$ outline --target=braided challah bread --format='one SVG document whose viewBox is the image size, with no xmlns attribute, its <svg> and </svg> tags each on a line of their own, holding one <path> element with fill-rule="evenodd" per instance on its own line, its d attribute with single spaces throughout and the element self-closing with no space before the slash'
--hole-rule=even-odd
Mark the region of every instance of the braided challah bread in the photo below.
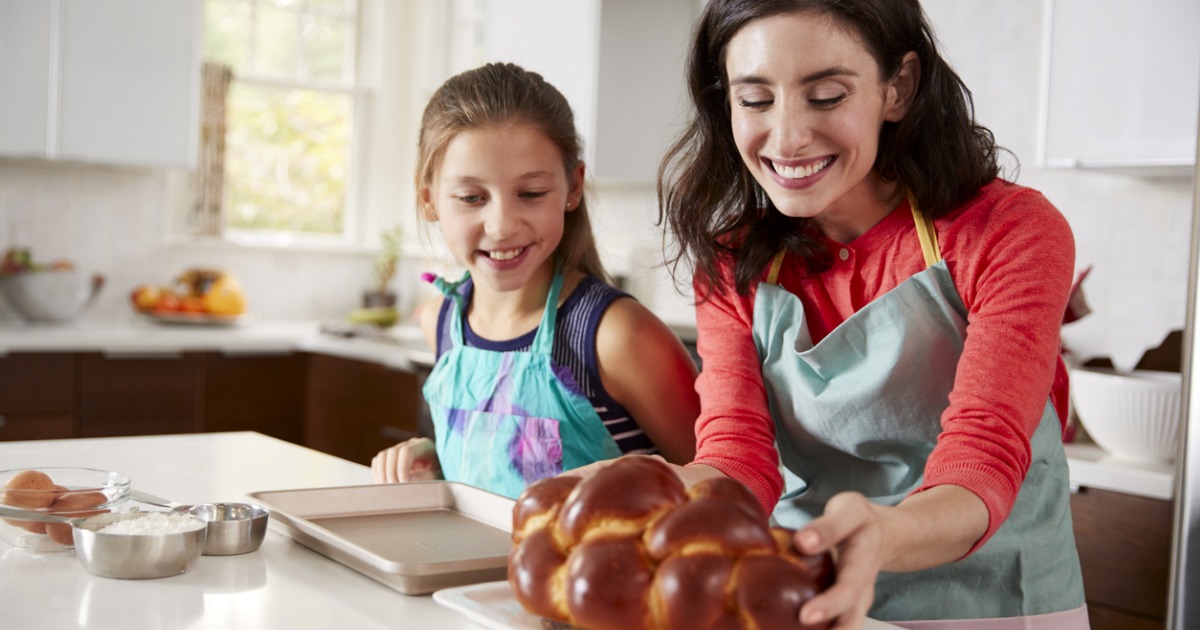
<svg viewBox="0 0 1200 630">
<path fill-rule="evenodd" d="M 534 614 L 593 630 L 736 628 L 759 629 L 806 628 L 798 622 L 800 606 L 834 582 L 831 556 L 800 556 L 791 545 L 791 530 L 769 527 L 753 494 L 744 485 L 725 477 L 707 480 L 687 489 L 667 465 L 652 457 L 626 455 L 586 479 L 567 476 L 547 478 L 529 486 L 516 501 L 513 514 L 513 548 L 508 567 L 508 579 L 521 605 Z"/>
</svg>

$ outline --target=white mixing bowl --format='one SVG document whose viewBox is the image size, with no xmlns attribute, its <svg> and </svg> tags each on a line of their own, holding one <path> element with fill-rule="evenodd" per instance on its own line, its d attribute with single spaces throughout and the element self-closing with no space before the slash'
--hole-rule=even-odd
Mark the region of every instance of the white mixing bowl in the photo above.
<svg viewBox="0 0 1200 630">
<path fill-rule="evenodd" d="M 1181 420 L 1182 377 L 1180 373 L 1140 370 L 1124 373 L 1109 369 L 1093 368 L 1077 368 L 1070 373 L 1071 399 L 1079 421 L 1098 446 L 1115 456 L 1126 459 L 1153 462 L 1170 461 L 1175 457 Z"/>
</svg>

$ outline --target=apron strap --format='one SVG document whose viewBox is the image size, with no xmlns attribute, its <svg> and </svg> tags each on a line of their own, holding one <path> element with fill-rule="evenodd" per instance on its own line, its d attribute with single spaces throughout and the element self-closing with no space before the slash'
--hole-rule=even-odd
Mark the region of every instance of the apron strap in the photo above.
<svg viewBox="0 0 1200 630">
<path fill-rule="evenodd" d="M 910 193 L 908 200 L 920 242 L 922 251 L 927 267 L 931 267 L 942 260 L 936 231 L 932 219 L 921 213 L 915 200 Z"/>
<path fill-rule="evenodd" d="M 783 263 L 786 251 L 781 249 L 774 255 L 769 268 L 766 282 L 770 284 L 777 284 L 778 277 Z"/>
<path fill-rule="evenodd" d="M 547 355 L 551 355 L 553 346 L 557 317 L 558 300 L 564 281 L 564 276 L 560 269 L 556 266 L 553 280 L 549 289 L 542 319 L 530 348 L 531 352 Z"/>
<path fill-rule="evenodd" d="M 467 270 L 457 281 L 448 281 L 438 275 L 425 278 L 448 299 L 452 302 L 449 314 L 451 318 L 449 329 L 453 348 L 463 345 L 462 320 L 464 307 L 462 294 L 458 289 L 470 279 L 470 274 Z"/>
</svg>

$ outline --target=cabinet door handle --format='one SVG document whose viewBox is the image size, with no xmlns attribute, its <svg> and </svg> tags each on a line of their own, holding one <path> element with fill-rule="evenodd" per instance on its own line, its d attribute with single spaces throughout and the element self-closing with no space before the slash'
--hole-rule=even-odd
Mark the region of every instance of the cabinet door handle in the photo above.
<svg viewBox="0 0 1200 630">
<path fill-rule="evenodd" d="M 7 422 L 6 418 L 4 415 L 0 415 L 0 428 L 4 428 L 6 426 Z"/>
<path fill-rule="evenodd" d="M 388 425 L 381 425 L 378 430 L 379 435 L 386 439 L 397 442 L 401 442 L 418 436 L 417 433 L 409 431 Z"/>
</svg>

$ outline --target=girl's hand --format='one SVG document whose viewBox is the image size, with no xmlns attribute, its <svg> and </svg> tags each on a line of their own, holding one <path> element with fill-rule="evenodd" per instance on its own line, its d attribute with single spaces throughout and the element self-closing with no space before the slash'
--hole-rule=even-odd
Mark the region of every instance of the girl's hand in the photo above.
<svg viewBox="0 0 1200 630">
<path fill-rule="evenodd" d="M 372 472 L 375 483 L 400 483 L 441 479 L 442 475 L 434 443 L 427 438 L 419 437 L 405 441 L 380 452 L 372 459 Z"/>
</svg>

